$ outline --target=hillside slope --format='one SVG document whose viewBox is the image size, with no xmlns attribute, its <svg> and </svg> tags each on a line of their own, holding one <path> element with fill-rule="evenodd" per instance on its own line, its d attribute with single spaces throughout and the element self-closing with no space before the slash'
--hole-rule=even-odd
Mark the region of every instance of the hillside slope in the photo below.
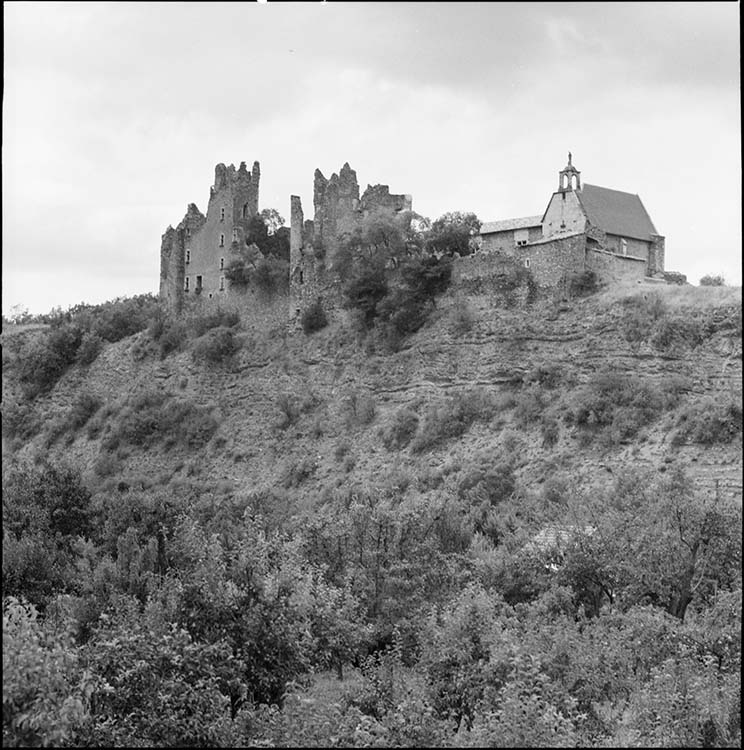
<svg viewBox="0 0 744 750">
<path fill-rule="evenodd" d="M 25 445 L 16 445 L 20 456 L 52 456 L 77 464 L 93 485 L 140 482 L 147 485 L 194 484 L 221 494 L 247 494 L 285 500 L 288 511 L 355 486 L 395 486 L 410 494 L 446 491 L 459 485 L 473 466 L 509 461 L 522 492 L 559 492 L 570 484 L 598 493 L 629 466 L 663 472 L 676 463 L 684 466 L 701 492 L 742 496 L 741 433 L 708 437 L 682 428 L 715 409 L 741 408 L 742 378 L 740 289 L 637 286 L 612 290 L 560 305 L 546 299 L 524 307 L 508 307 L 498 295 L 473 296 L 464 301 L 451 291 L 440 300 L 429 323 L 394 353 L 386 353 L 359 337 L 344 319 L 309 337 L 300 332 L 242 332 L 242 348 L 231 363 L 216 365 L 195 361 L 188 350 L 161 358 L 147 346 L 147 331 L 106 346 L 91 366 L 70 368 L 49 394 L 37 397 L 33 409 L 45 428 Z M 168 395 L 161 408 L 188 403 L 183 419 L 206 420 L 206 432 L 185 441 L 159 433 L 141 440 L 119 429 L 126 410 L 155 408 Z M 64 424 L 74 402 L 85 392 L 103 404 L 85 427 L 50 437 L 50 423 Z M 5 401 L 16 392 L 11 369 L 4 379 Z"/>
</svg>

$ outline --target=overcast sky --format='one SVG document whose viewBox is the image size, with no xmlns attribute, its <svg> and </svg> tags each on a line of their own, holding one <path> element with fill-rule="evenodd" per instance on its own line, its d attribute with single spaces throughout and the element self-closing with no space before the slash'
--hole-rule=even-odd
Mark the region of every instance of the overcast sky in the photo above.
<svg viewBox="0 0 744 750">
<path fill-rule="evenodd" d="M 31 3 L 4 4 L 3 199 L 3 312 L 20 303 L 34 312 L 158 290 L 160 237 L 169 224 L 177 225 L 191 201 L 205 212 L 216 163 L 261 162 L 260 208 L 275 207 L 288 221 L 290 193 L 301 195 L 306 217 L 312 217 L 312 181 L 316 166 L 328 177 L 347 160 L 357 172 L 362 191 L 368 183 L 388 183 L 392 192 L 413 194 L 413 209 L 433 219 L 450 210 L 474 211 L 484 221 L 543 213 L 570 150 L 584 182 L 639 194 L 660 233 L 666 236 L 666 268 L 683 272 L 694 284 L 705 273 L 722 273 L 730 283 L 741 284 L 741 199 L 739 11 L 738 3 L 218 3 Z"/>
</svg>

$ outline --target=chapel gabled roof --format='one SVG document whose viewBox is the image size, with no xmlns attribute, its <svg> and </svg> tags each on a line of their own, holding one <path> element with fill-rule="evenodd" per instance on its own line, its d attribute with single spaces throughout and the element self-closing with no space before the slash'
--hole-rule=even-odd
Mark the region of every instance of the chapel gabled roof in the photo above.
<svg viewBox="0 0 744 750">
<path fill-rule="evenodd" d="M 586 184 L 576 193 L 590 223 L 607 233 L 624 237 L 650 241 L 652 234 L 658 234 L 649 216 L 638 195 L 592 185 Z"/>
</svg>

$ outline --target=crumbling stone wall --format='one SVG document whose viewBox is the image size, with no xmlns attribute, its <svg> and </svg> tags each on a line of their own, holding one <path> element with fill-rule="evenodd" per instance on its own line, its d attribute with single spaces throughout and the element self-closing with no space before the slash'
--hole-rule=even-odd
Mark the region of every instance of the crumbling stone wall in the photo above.
<svg viewBox="0 0 744 750">
<path fill-rule="evenodd" d="M 312 243 L 316 256 L 325 258 L 326 264 L 329 268 L 333 266 L 333 259 L 340 240 L 346 235 L 351 235 L 359 228 L 364 217 L 375 211 L 383 211 L 394 213 L 412 209 L 412 196 L 407 194 L 391 194 L 387 185 L 368 185 L 360 199 L 359 185 L 356 173 L 346 162 L 338 173 L 333 173 L 330 179 L 326 179 L 320 170 L 316 169 L 314 177 L 314 212 Z"/>
<path fill-rule="evenodd" d="M 385 211 L 391 213 L 395 213 L 412 210 L 412 196 L 408 194 L 391 194 L 388 185 L 377 184 L 376 186 L 368 185 L 360 201 L 361 216 L 364 217 L 375 211 Z"/>
<path fill-rule="evenodd" d="M 412 209 L 412 196 L 405 194 L 391 194 L 388 185 L 368 185 L 363 195 L 359 197 L 359 186 L 356 173 L 346 162 L 338 174 L 334 173 L 327 180 L 318 168 L 314 175 L 314 220 L 305 220 L 300 198 L 294 195 L 290 199 L 290 281 L 289 317 L 294 319 L 320 296 L 327 313 L 339 310 L 342 302 L 340 283 L 333 272 L 334 258 L 340 242 L 345 235 L 352 235 L 360 228 L 364 217 L 375 211 L 395 213 Z"/>
<path fill-rule="evenodd" d="M 359 224 L 359 188 L 356 173 L 346 162 L 338 174 L 334 173 L 327 180 L 319 169 L 314 170 L 314 231 L 312 244 L 318 254 L 323 252 L 330 265 L 338 244 L 338 239 L 345 234 L 351 234 Z"/>
</svg>

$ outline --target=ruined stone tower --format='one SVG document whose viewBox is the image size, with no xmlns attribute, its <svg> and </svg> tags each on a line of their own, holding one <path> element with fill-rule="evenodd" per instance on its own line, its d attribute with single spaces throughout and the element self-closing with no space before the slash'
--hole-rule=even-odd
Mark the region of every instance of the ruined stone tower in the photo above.
<svg viewBox="0 0 744 750">
<path fill-rule="evenodd" d="M 206 217 L 199 211 L 195 204 L 189 204 L 186 215 L 175 230 L 170 225 L 162 237 L 161 250 L 160 296 L 171 311 L 180 312 L 187 297 L 204 295 L 209 299 L 228 295 L 228 286 L 225 280 L 225 271 L 230 259 L 230 252 L 234 253 L 245 243 L 249 222 L 258 212 L 260 166 L 256 160 L 250 172 L 243 161 L 237 169 L 232 164 L 228 167 L 221 163 L 216 165 L 214 184 L 210 189 L 210 196 Z"/>
</svg>

